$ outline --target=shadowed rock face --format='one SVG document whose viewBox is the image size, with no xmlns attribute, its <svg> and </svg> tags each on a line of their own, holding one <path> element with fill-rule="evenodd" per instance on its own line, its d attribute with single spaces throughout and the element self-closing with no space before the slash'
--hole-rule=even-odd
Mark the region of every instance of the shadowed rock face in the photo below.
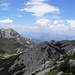
<svg viewBox="0 0 75 75">
<path fill-rule="evenodd" d="M 55 44 L 56 46 L 60 48 L 61 52 L 62 52 L 68 55 L 72 53 L 73 52 L 75 52 L 74 50 L 75 48 L 75 40 L 69 41 L 71 40 L 65 40 L 61 41 L 57 41 Z"/>
<path fill-rule="evenodd" d="M 11 57 L 11 61 L 10 58 L 6 60 L 7 59 L 3 60 L 3 63 L 0 63 L 2 66 L 0 66 L 0 75 L 23 75 L 21 74 L 26 75 L 30 75 L 32 71 L 34 71 L 41 68 L 43 69 L 45 66 L 45 64 L 48 60 L 50 63 L 53 59 L 58 60 L 61 58 L 61 55 L 65 55 L 69 53 L 69 54 L 73 52 L 75 47 L 75 41 L 70 41 L 66 40 L 62 41 L 57 41 L 43 42 L 40 44 L 39 44 L 32 49 L 26 50 L 25 52 L 18 56 L 14 56 L 14 57 L 15 58 Z M 7 69 L 6 71 L 8 72 L 5 72 L 4 70 Z M 8 64 L 9 63 L 9 64 L 11 65 L 10 66 Z M 7 67 L 7 65 L 9 66 L 9 67 Z M 10 62 L 10 63 L 9 62 L 9 60 Z"/>
<path fill-rule="evenodd" d="M 14 55 L 16 56 L 13 56 L 7 59 L 0 59 L 0 65 L 1 63 L 0 68 L 0 74 L 3 75 L 12 75 L 12 71 L 11 73 L 9 72 L 8 71 L 11 65 L 13 65 L 14 61 L 18 58 L 19 55 Z M 15 71 L 14 70 L 14 72 L 15 72 Z"/>
</svg>

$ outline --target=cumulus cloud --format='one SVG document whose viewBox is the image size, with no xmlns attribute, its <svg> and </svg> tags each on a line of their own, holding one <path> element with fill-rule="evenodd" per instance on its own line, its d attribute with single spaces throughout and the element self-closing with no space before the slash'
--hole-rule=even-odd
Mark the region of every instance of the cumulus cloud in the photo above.
<svg viewBox="0 0 75 75">
<path fill-rule="evenodd" d="M 27 2 L 27 4 L 37 4 L 42 2 L 46 2 L 48 0 L 29 0 L 31 1 Z"/>
<path fill-rule="evenodd" d="M 1 5 L 0 3 L 1 10 L 8 10 L 9 4 L 7 3 L 2 3 Z"/>
<path fill-rule="evenodd" d="M 0 23 L 4 23 L 0 25 L 0 27 L 5 28 L 12 28 L 21 33 L 25 33 L 23 34 L 29 33 L 29 36 L 33 34 L 34 34 L 33 38 L 34 37 L 38 34 L 39 37 L 41 37 L 43 32 L 43 35 L 47 36 L 45 35 L 48 34 L 49 34 L 49 36 L 55 35 L 57 38 L 58 36 L 57 35 L 62 35 L 63 36 L 64 35 L 75 36 L 74 32 L 75 34 L 75 27 L 72 25 L 75 25 L 75 20 L 53 20 L 53 21 L 46 18 L 40 18 L 42 19 L 38 19 L 36 22 L 36 25 L 23 25 L 19 24 L 21 25 L 16 25 L 15 23 L 15 25 L 11 22 L 14 22 L 11 20 L 10 22 L 8 18 L 8 20 L 0 20 Z M 11 25 L 9 24 L 5 25 L 5 23 L 12 23 Z"/>
<path fill-rule="evenodd" d="M 67 31 L 68 29 L 68 27 L 63 24 L 58 24 L 56 25 L 52 25 L 51 28 L 52 29 L 55 31 Z"/>
<path fill-rule="evenodd" d="M 13 22 L 14 21 L 10 19 L 6 19 L 4 20 L 0 20 L 0 24 L 8 24 Z"/>
<path fill-rule="evenodd" d="M 45 26 L 49 26 L 50 24 L 50 20 L 43 18 L 42 19 L 38 19 L 36 22 L 37 25 Z"/>
<path fill-rule="evenodd" d="M 45 31 L 46 29 L 49 30 L 58 31 L 65 30 L 69 30 L 67 29 L 71 27 L 64 25 L 67 24 L 67 21 L 63 20 L 53 20 L 53 21 L 48 19 L 42 18 L 43 19 L 38 19 L 36 22 L 36 24 L 40 26 L 41 27 L 42 25 L 42 29 L 43 27 Z"/>
<path fill-rule="evenodd" d="M 67 20 L 68 25 L 71 27 L 75 28 L 75 20 Z"/>
<path fill-rule="evenodd" d="M 60 9 L 54 6 L 50 5 L 47 3 L 45 2 L 48 0 L 31 0 L 25 4 L 25 8 L 20 9 L 20 11 L 22 11 L 31 12 L 32 14 L 33 15 L 37 17 L 39 17 L 43 16 L 48 13 L 60 13 Z"/>
<path fill-rule="evenodd" d="M 75 20 L 54 20 L 53 21 L 46 18 L 41 18 L 41 19 L 39 19 L 36 21 L 36 23 L 35 23 L 36 25 L 34 25 L 32 26 L 32 25 L 17 25 L 15 24 L 15 25 L 13 25 L 13 20 L 10 19 L 0 20 L 0 24 L 2 24 L 0 26 L 2 25 L 4 27 L 6 28 L 7 27 L 13 28 L 19 31 L 19 30 L 23 32 L 51 32 L 51 31 L 58 32 L 58 31 L 61 32 L 61 31 L 67 31 L 70 32 L 70 31 L 75 31 Z M 5 25 L 6 23 L 7 25 Z M 12 24 L 11 23 L 12 23 Z M 4 24 L 4 25 L 3 24 Z M 11 25 L 10 25 L 11 24 Z"/>
<path fill-rule="evenodd" d="M 54 24 L 60 24 L 64 23 L 64 20 L 54 20 Z"/>
<path fill-rule="evenodd" d="M 40 28 L 40 30 L 51 32 L 53 31 L 54 32 L 58 32 L 56 33 L 61 32 L 59 33 L 67 32 L 68 33 L 73 32 L 75 31 L 75 20 L 51 20 L 43 18 L 42 19 L 38 19 L 36 22 L 36 23 Z M 67 33 L 65 33 L 63 33 L 65 34 Z"/>
</svg>

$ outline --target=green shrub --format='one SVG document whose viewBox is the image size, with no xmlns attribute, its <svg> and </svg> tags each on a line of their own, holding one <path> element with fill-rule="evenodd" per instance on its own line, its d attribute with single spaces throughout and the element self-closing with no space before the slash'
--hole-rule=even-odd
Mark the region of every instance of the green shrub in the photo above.
<svg viewBox="0 0 75 75">
<path fill-rule="evenodd" d="M 69 60 L 65 60 L 58 68 L 59 73 L 61 71 L 63 71 L 64 72 L 68 70 L 69 68 L 68 63 L 67 65 L 68 61 Z"/>
</svg>

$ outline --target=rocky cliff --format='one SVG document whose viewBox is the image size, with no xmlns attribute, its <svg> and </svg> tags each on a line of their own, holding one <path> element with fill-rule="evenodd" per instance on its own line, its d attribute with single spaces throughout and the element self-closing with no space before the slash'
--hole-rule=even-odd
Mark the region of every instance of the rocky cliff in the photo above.
<svg viewBox="0 0 75 75">
<path fill-rule="evenodd" d="M 20 36 L 20 34 L 12 29 L 10 28 L 6 29 L 0 29 L 0 37 L 7 38 L 19 38 Z"/>
<path fill-rule="evenodd" d="M 29 43 L 33 42 L 30 38 L 26 38 L 22 36 L 17 32 L 14 30 L 10 28 L 6 29 L 0 29 L 0 37 L 3 38 L 11 39 L 15 39 L 19 42 L 23 44 L 24 43 Z"/>
</svg>

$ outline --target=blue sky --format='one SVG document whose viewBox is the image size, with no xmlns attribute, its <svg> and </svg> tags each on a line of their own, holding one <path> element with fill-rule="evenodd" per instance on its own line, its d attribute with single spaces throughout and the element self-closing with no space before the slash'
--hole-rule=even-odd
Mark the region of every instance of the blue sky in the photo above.
<svg viewBox="0 0 75 75">
<path fill-rule="evenodd" d="M 46 40 L 55 39 L 75 39 L 75 33 L 74 35 L 75 31 L 75 0 L 0 0 L 0 28 L 12 28 L 17 31 L 22 35 L 26 37 L 28 37 L 40 39 Z"/>
</svg>

